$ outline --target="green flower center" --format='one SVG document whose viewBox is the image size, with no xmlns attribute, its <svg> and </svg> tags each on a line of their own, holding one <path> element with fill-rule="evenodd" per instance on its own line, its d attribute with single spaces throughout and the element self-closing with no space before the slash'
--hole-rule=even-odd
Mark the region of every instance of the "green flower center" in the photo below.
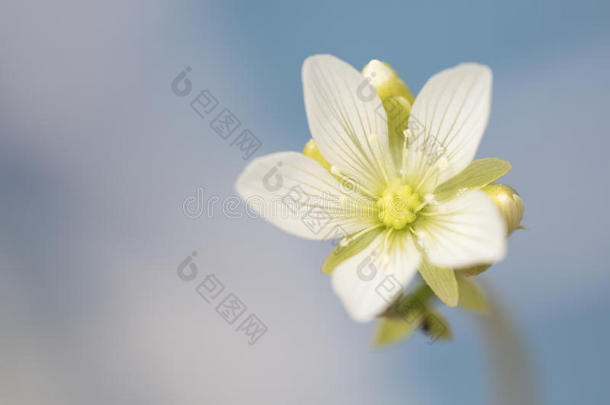
<svg viewBox="0 0 610 405">
<path fill-rule="evenodd" d="M 391 227 L 397 230 L 403 229 L 406 225 L 414 222 L 417 217 L 417 212 L 422 205 L 422 201 L 419 195 L 408 185 L 402 183 L 397 179 L 390 182 L 386 187 L 381 196 L 376 202 L 377 214 L 380 221 L 388 227 Z"/>
</svg>

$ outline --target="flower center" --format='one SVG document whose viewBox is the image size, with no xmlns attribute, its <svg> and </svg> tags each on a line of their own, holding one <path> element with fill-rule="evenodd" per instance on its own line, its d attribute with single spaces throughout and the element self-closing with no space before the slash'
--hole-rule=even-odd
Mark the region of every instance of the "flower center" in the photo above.
<svg viewBox="0 0 610 405">
<path fill-rule="evenodd" d="M 397 178 L 389 183 L 376 203 L 378 219 L 387 227 L 391 227 L 397 230 L 404 228 L 408 224 L 414 222 L 417 216 L 416 213 L 423 203 L 420 197 L 409 185 L 403 184 Z"/>
</svg>

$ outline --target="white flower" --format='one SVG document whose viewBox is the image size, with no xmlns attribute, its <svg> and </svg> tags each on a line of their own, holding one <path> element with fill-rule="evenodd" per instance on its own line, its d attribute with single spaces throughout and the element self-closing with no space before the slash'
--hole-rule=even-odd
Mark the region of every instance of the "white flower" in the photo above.
<svg viewBox="0 0 610 405">
<path fill-rule="evenodd" d="M 311 134 L 322 155 L 330 165 L 329 171 L 316 161 L 298 152 L 282 152 L 261 157 L 252 162 L 239 177 L 236 186 L 238 192 L 258 214 L 285 231 L 304 238 L 325 240 L 338 238 L 337 229 L 346 235 L 325 263 L 325 270 L 332 271 L 332 286 L 351 316 L 357 321 L 367 321 L 383 313 L 418 271 L 443 302 L 453 306 L 457 304 L 457 285 L 452 268 L 497 261 L 504 256 L 506 226 L 497 208 L 480 189 L 508 171 L 511 165 L 498 159 L 473 160 L 488 120 L 490 109 L 492 76 L 489 67 L 468 63 L 442 71 L 428 80 L 413 103 L 401 150 L 390 150 L 386 112 L 374 86 L 350 65 L 332 55 L 316 55 L 305 60 L 302 72 L 305 106 Z M 288 215 L 277 213 L 278 201 L 286 206 Z M 383 283 L 389 280 L 397 284 L 399 289 Z"/>
</svg>

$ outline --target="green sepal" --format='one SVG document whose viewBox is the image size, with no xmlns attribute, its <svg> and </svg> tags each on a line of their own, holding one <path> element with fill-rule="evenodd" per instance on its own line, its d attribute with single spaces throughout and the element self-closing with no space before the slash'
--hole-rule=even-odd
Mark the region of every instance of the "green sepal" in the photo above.
<svg viewBox="0 0 610 405">
<path fill-rule="evenodd" d="M 380 232 L 378 228 L 369 231 L 350 241 L 345 246 L 340 242 L 336 245 L 333 251 L 326 259 L 322 265 L 322 271 L 327 274 L 330 274 L 339 264 L 361 252 L 363 250 L 378 236 Z"/>
<path fill-rule="evenodd" d="M 477 282 L 472 279 L 467 278 L 459 274 L 456 274 L 456 278 L 458 283 L 459 295 L 459 305 L 464 308 L 483 314 L 489 314 L 489 308 L 485 294 Z"/>
<path fill-rule="evenodd" d="M 430 263 L 426 260 L 423 259 L 419 267 L 419 272 L 426 283 L 441 301 L 447 305 L 453 307 L 457 305 L 459 300 L 459 293 L 458 286 L 454 270 L 450 268 L 436 266 Z"/>
<path fill-rule="evenodd" d="M 496 158 L 477 159 L 472 162 L 463 170 L 455 176 L 437 187 L 434 193 L 435 199 L 438 201 L 448 200 L 471 190 L 477 190 L 491 183 L 504 175 L 511 169 L 511 164 L 507 161 Z"/>
</svg>

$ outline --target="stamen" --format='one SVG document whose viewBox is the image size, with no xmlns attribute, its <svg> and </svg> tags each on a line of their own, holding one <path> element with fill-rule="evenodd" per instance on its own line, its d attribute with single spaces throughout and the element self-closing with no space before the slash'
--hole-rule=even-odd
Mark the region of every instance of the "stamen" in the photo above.
<svg viewBox="0 0 610 405">
<path fill-rule="evenodd" d="M 383 225 L 379 224 L 376 224 L 371 226 L 370 226 L 363 229 L 351 235 L 347 236 L 340 240 L 339 244 L 342 248 L 346 246 L 353 241 L 358 238 L 362 235 L 370 231 L 380 227 Z"/>
</svg>

